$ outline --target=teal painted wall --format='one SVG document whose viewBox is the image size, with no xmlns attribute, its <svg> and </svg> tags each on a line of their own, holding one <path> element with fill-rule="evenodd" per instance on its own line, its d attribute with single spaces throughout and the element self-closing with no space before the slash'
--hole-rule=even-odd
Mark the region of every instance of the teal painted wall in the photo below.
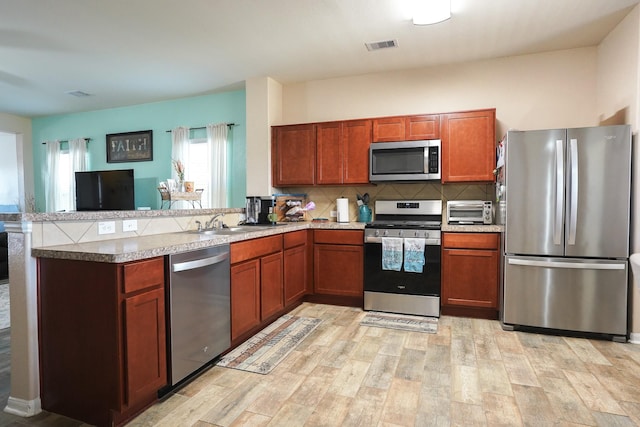
<svg viewBox="0 0 640 427">
<path fill-rule="evenodd" d="M 148 206 L 154 209 L 160 208 L 160 197 L 157 187 L 159 182 L 171 177 L 171 134 L 166 131 L 179 126 L 201 127 L 207 124 L 224 122 L 237 124 L 230 129 L 231 151 L 229 161 L 230 186 L 229 207 L 244 207 L 246 194 L 246 98 L 244 90 L 237 91 L 124 107 L 71 114 L 41 117 L 32 119 L 32 131 L 34 147 L 34 178 L 36 209 L 41 212 L 45 210 L 44 184 L 46 165 L 45 147 L 41 143 L 48 140 L 65 140 L 82 137 L 92 138 L 88 146 L 90 170 L 134 169 L 136 207 Z M 106 134 L 145 130 L 153 130 L 153 161 L 113 163 L 106 163 Z M 204 136 L 204 131 L 194 131 L 194 137 Z"/>
</svg>

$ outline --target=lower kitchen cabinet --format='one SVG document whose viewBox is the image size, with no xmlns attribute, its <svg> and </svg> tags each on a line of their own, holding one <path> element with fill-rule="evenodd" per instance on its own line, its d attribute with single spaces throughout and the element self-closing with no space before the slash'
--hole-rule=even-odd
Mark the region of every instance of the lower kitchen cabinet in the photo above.
<svg viewBox="0 0 640 427">
<path fill-rule="evenodd" d="M 39 328 L 39 347 L 42 409 L 100 426 L 121 425 L 157 400 L 158 390 L 167 385 L 164 258 L 157 258 L 121 264 L 42 258 L 38 258 Z"/>
<path fill-rule="evenodd" d="M 310 264 L 308 261 L 310 251 L 307 241 L 312 232 L 305 230 L 301 230 L 284 234 L 283 239 L 284 250 L 283 255 L 284 289 L 284 303 L 286 308 L 300 300 L 309 292 L 309 286 L 310 276 L 308 272 Z"/>
<path fill-rule="evenodd" d="M 357 230 L 314 230 L 314 290 L 315 296 L 322 295 L 353 298 L 350 301 L 356 301 L 356 305 L 362 306 L 363 294 L 363 268 L 364 260 L 363 231 Z"/>
<path fill-rule="evenodd" d="M 231 269 L 231 337 L 232 345 L 236 345 L 240 341 L 259 329 L 262 324 L 283 310 L 284 305 L 283 282 L 283 239 L 282 234 L 238 242 L 230 244 Z"/>
<path fill-rule="evenodd" d="M 283 255 L 281 251 L 261 258 L 260 263 L 261 272 L 260 276 L 261 292 L 261 319 L 266 319 L 270 316 L 280 311 L 284 308 L 283 282 Z"/>
<path fill-rule="evenodd" d="M 443 314 L 459 315 L 497 319 L 498 315 L 499 265 L 499 257 L 500 235 L 496 233 L 455 233 L 445 232 L 442 238 L 442 290 L 441 301 Z"/>
<path fill-rule="evenodd" d="M 232 265 L 230 270 L 231 292 L 231 338 L 232 342 L 244 333 L 250 330 L 260 324 L 260 259 L 251 260 Z"/>
</svg>

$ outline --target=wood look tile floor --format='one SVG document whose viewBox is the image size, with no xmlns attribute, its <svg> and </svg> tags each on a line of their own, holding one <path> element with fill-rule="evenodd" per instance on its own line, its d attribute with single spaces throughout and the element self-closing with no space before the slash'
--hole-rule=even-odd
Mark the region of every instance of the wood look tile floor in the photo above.
<svg viewBox="0 0 640 427">
<path fill-rule="evenodd" d="M 230 369 L 214 367 L 188 385 L 133 420 L 129 426 L 401 426 L 500 425 L 629 426 L 640 425 L 640 346 L 595 340 L 503 331 L 497 321 L 450 317 L 440 318 L 437 335 L 358 326 L 365 313 L 359 309 L 306 303 L 294 310 L 295 315 L 323 318 L 319 327 L 267 376 Z"/>
<path fill-rule="evenodd" d="M 267 376 L 227 368 L 213 367 L 130 422 L 127 426 L 191 426 L 195 427 L 230 426 L 496 426 L 640 426 L 640 346 L 595 340 L 503 331 L 497 321 L 442 316 L 439 322 L 437 335 L 358 326 L 365 313 L 360 309 L 305 303 L 291 313 L 324 319 L 320 326 Z M 1 426 L 41 425 L 78 426 L 82 423 L 45 413 L 30 419 L 1 415 Z"/>
</svg>

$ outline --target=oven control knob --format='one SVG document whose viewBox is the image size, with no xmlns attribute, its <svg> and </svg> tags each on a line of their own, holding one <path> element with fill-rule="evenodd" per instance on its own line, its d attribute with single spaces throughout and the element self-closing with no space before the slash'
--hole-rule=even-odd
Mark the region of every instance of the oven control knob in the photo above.
<svg viewBox="0 0 640 427">
<path fill-rule="evenodd" d="M 429 238 L 429 232 L 425 232 L 425 238 Z"/>
<path fill-rule="evenodd" d="M 405 232 L 403 230 L 399 230 L 399 237 L 403 236 L 403 232 Z"/>
<path fill-rule="evenodd" d="M 414 237 L 419 237 L 419 232 L 417 231 L 414 232 Z"/>
<path fill-rule="evenodd" d="M 383 232 L 383 236 L 388 236 L 388 230 L 386 230 Z"/>
<path fill-rule="evenodd" d="M 375 236 L 378 237 L 380 233 L 379 234 L 379 230 L 375 230 Z"/>
</svg>

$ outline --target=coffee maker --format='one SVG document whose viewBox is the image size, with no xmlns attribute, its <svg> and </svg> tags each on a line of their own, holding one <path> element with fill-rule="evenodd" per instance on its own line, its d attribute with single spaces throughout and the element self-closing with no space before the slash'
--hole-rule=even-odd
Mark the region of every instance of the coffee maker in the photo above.
<svg viewBox="0 0 640 427">
<path fill-rule="evenodd" d="M 274 198 L 270 196 L 261 197 L 259 196 L 248 196 L 246 199 L 246 225 L 267 224 L 271 224 L 268 215 L 274 206 Z"/>
</svg>

